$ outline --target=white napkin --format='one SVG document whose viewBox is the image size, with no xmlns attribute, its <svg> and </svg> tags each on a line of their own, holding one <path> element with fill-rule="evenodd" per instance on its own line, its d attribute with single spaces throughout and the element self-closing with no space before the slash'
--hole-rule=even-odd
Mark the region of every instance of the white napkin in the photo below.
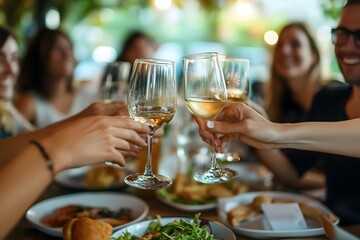
<svg viewBox="0 0 360 240">
<path fill-rule="evenodd" d="M 298 203 L 275 203 L 271 204 L 262 204 L 261 207 L 264 214 L 269 223 L 271 228 L 276 231 L 287 230 L 299 230 L 306 229 L 307 227 L 304 217 L 299 207 Z"/>
</svg>

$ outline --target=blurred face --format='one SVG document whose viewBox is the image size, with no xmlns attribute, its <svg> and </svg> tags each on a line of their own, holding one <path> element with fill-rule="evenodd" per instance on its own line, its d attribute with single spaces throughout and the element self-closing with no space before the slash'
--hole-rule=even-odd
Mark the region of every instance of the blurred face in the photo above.
<svg viewBox="0 0 360 240">
<path fill-rule="evenodd" d="M 75 65 L 75 60 L 71 46 L 69 42 L 66 38 L 62 36 L 58 36 L 55 41 L 55 44 L 51 51 L 49 64 L 50 64 L 49 68 L 51 76 L 57 78 L 67 77 L 71 75 L 73 72 Z"/>
<path fill-rule="evenodd" d="M 0 50 L 0 99 L 5 99 L 9 100 L 13 97 L 14 93 L 14 87 L 19 71 L 19 64 L 18 60 L 19 58 L 18 47 L 17 43 L 13 37 L 9 37 L 4 44 Z"/>
<path fill-rule="evenodd" d="M 346 81 L 350 84 L 360 85 L 360 47 L 356 46 L 353 35 L 349 35 L 347 40 L 342 46 L 335 45 L 335 52 L 338 63 Z M 342 12 L 340 18 L 339 27 L 342 27 L 352 31 L 360 30 L 360 4 L 354 4 L 345 8 Z"/>
<path fill-rule="evenodd" d="M 129 51 L 129 56 L 128 56 L 131 63 L 132 63 L 138 58 L 150 58 L 154 56 L 155 50 L 151 43 L 146 39 L 144 38 L 136 38 L 136 39 L 132 44 L 132 48 L 130 52 Z"/>
<path fill-rule="evenodd" d="M 308 73 L 310 68 L 313 64 L 315 60 L 315 56 L 311 50 L 309 41 L 306 35 L 303 31 L 296 27 L 291 27 L 284 29 L 279 37 L 278 43 L 274 53 L 275 54 L 274 59 L 275 68 L 279 75 L 288 80 L 295 78 L 304 77 Z"/>
</svg>

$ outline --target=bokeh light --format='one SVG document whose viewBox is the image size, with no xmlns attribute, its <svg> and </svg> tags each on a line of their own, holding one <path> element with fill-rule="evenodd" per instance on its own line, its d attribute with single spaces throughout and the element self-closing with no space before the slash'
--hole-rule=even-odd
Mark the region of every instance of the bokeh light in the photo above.
<svg viewBox="0 0 360 240">
<path fill-rule="evenodd" d="M 271 30 L 267 31 L 264 35 L 264 40 L 267 44 L 271 45 L 275 45 L 277 43 L 278 39 L 278 34 L 274 31 Z"/>
</svg>

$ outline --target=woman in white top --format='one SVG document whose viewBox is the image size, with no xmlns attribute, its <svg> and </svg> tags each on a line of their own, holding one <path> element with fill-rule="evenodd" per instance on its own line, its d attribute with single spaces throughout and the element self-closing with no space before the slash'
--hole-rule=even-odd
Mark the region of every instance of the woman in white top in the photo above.
<svg viewBox="0 0 360 240">
<path fill-rule="evenodd" d="M 42 29 L 33 38 L 26 52 L 21 66 L 21 70 L 17 86 L 18 94 L 15 99 L 14 104 L 25 117 L 37 127 L 42 127 L 58 121 L 78 113 L 89 105 L 95 100 L 95 96 L 90 92 L 83 89 L 77 90 L 73 83 L 73 71 L 76 63 L 70 39 L 65 33 L 59 30 L 46 29 Z"/>
</svg>

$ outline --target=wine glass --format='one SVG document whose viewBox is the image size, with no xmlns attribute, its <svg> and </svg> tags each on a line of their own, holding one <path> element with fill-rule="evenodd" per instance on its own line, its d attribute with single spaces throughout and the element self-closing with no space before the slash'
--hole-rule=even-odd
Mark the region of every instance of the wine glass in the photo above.
<svg viewBox="0 0 360 240">
<path fill-rule="evenodd" d="M 226 56 L 220 56 L 220 63 L 224 76 L 226 84 L 228 97 L 228 101 L 235 102 L 243 102 L 247 100 L 249 89 L 249 59 L 238 58 Z"/>
<path fill-rule="evenodd" d="M 219 112 L 221 111 L 227 100 L 227 92 L 224 77 L 219 63 L 218 54 L 214 52 L 207 52 L 203 53 L 193 54 L 183 58 L 184 80 L 184 96 L 187 107 L 190 112 L 197 117 L 204 120 L 214 120 Z M 194 179 L 199 182 L 211 184 L 229 181 L 237 176 L 237 172 L 228 168 L 219 168 L 216 160 L 216 156 L 212 146 L 210 150 L 211 154 L 211 166 L 209 170 L 199 170 L 194 175 Z"/>
<path fill-rule="evenodd" d="M 152 58 L 145 58 L 141 59 L 136 59 L 130 79 L 130 86 L 128 96 L 128 109 L 130 117 L 135 120 L 149 125 L 151 131 L 147 135 L 147 160 L 144 172 L 143 174 L 137 173 L 129 175 L 125 178 L 125 182 L 132 187 L 143 189 L 155 190 L 167 187 L 172 183 L 171 179 L 165 176 L 159 175 L 155 175 L 152 170 L 152 141 L 154 132 L 159 128 L 171 121 L 175 114 L 176 108 L 176 89 L 175 66 L 174 62 L 169 60 L 156 59 Z"/>
<path fill-rule="evenodd" d="M 248 96 L 250 83 L 249 80 L 249 60 L 247 59 L 231 57 L 221 55 L 223 56 L 219 56 L 220 64 L 222 68 L 226 84 L 228 97 L 228 101 L 233 102 L 242 102 L 246 101 Z M 217 159 L 220 159 L 224 161 L 239 161 L 240 159 L 241 146 L 238 142 L 234 141 L 229 141 L 224 148 L 224 153 L 217 153 L 216 155 Z"/>
<path fill-rule="evenodd" d="M 127 98 L 127 93 L 131 64 L 128 62 L 119 61 L 117 62 L 111 63 L 106 66 L 104 74 L 100 84 L 99 91 L 99 99 L 104 102 L 110 102 L 115 100 L 122 101 L 126 102 Z"/>
<path fill-rule="evenodd" d="M 115 62 L 107 64 L 103 75 L 101 79 L 100 85 L 98 91 L 98 100 L 105 103 L 109 103 L 113 101 L 121 101 L 126 102 L 127 98 L 127 93 L 131 64 L 128 62 L 120 61 Z M 116 164 L 111 163 L 113 162 L 105 162 L 106 165 L 111 166 L 117 168 L 121 168 Z"/>
</svg>

